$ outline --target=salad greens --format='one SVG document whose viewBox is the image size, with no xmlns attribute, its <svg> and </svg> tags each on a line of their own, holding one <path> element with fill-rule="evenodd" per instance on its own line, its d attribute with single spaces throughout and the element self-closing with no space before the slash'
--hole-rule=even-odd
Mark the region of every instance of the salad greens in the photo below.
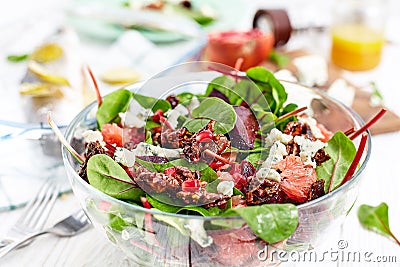
<svg viewBox="0 0 400 267">
<path fill-rule="evenodd" d="M 171 109 L 171 105 L 168 101 L 161 99 L 155 99 L 155 98 L 142 95 L 133 93 L 133 97 L 142 107 L 146 109 L 150 109 L 154 112 L 160 109 L 161 110 L 164 112 L 169 111 L 167 110 Z"/>
<path fill-rule="evenodd" d="M 400 242 L 391 231 L 389 226 L 388 207 L 387 203 L 382 203 L 376 207 L 363 204 L 359 207 L 358 212 L 358 218 L 361 225 L 367 229 L 382 235 L 390 237 L 400 246 Z"/>
<path fill-rule="evenodd" d="M 242 217 L 257 236 L 270 243 L 274 243 L 282 240 L 288 237 L 296 230 L 298 222 L 298 211 L 295 205 L 291 204 L 267 204 L 259 206 L 254 206 L 243 208 L 237 208 L 227 211 L 230 213 L 236 213 Z"/>
<path fill-rule="evenodd" d="M 211 120 L 216 120 L 215 132 L 219 134 L 224 134 L 230 132 L 234 128 L 236 121 L 236 114 L 232 106 L 228 104 L 222 100 L 218 98 L 207 98 L 201 102 L 199 106 L 192 110 L 191 114 L 193 118 L 184 123 L 182 127 L 186 127 L 189 131 L 193 132 L 197 132 L 207 124 Z"/>
<path fill-rule="evenodd" d="M 270 243 L 281 241 L 291 236 L 299 224 L 299 215 L 296 205 L 315 199 L 336 189 L 344 183 L 349 168 L 353 168 L 356 153 L 362 155 L 364 146 L 357 152 L 352 140 L 361 133 L 352 131 L 350 139 L 344 132 L 331 133 L 325 129 L 323 138 L 314 136 L 315 126 L 303 119 L 313 119 L 306 114 L 299 114 L 307 108 L 300 108 L 294 103 L 286 103 L 288 96 L 283 85 L 264 67 L 255 67 L 245 72 L 246 77 L 222 75 L 209 82 L 204 94 L 181 93 L 176 96 L 171 95 L 165 100 L 142 95 L 121 89 L 105 96 L 97 111 L 98 130 L 102 137 L 98 140 L 85 141 L 85 161 L 81 166 L 80 175 L 94 187 L 108 195 L 145 208 L 158 210 L 167 213 L 204 216 L 218 216 L 222 218 L 209 225 L 190 225 L 181 217 L 145 214 L 144 226 L 151 234 L 153 218 L 175 227 L 178 232 L 189 236 L 203 246 L 209 246 L 212 242 L 205 229 L 209 227 L 231 227 L 222 221 L 225 216 L 240 216 L 256 236 Z M 132 100 L 149 112 L 141 129 L 125 125 L 119 114 L 127 111 Z M 116 156 L 117 150 L 132 153 L 135 157 L 135 164 L 128 167 Z M 111 218 L 110 224 L 121 230 L 127 223 L 119 216 Z M 369 213 L 363 208 L 361 213 L 367 225 L 373 225 Z M 179 122 L 173 124 L 169 121 L 173 117 Z M 114 128 L 102 126 L 112 123 Z M 151 244 L 157 244 L 158 240 L 150 240 Z M 122 137 L 130 139 L 120 141 Z M 143 132 L 143 139 L 138 137 Z M 146 240 L 153 239 L 147 235 Z M 197 101 L 196 107 L 191 104 Z"/>
<path fill-rule="evenodd" d="M 94 187 L 106 194 L 119 199 L 130 200 L 135 201 L 139 201 L 141 196 L 144 196 L 144 192 L 133 184 L 131 179 L 122 167 L 110 157 L 106 155 L 102 154 L 92 156 L 87 163 L 87 170 L 89 183 Z"/>
<path fill-rule="evenodd" d="M 323 179 L 325 181 L 325 185 L 324 189 L 326 193 L 330 192 L 334 190 L 339 187 L 344 179 L 349 168 L 354 159 L 356 153 L 356 149 L 354 144 L 344 133 L 340 132 L 336 132 L 332 138 L 327 142 L 327 146 L 325 150 L 330 156 L 332 158 L 316 168 L 316 172 L 319 179 Z"/>
<path fill-rule="evenodd" d="M 118 123 L 120 120 L 119 113 L 124 112 L 128 109 L 130 102 L 132 98 L 132 93 L 128 90 L 122 89 L 113 92 L 104 97 L 102 103 L 99 107 L 97 111 L 96 116 L 99 128 L 102 128 L 103 124 L 110 123 Z"/>
</svg>

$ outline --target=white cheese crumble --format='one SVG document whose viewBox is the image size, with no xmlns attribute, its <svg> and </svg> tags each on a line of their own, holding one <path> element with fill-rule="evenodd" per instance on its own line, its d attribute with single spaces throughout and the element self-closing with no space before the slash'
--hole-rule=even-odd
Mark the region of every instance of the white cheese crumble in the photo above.
<svg viewBox="0 0 400 267">
<path fill-rule="evenodd" d="M 88 131 L 86 131 L 82 133 L 82 137 L 84 138 L 85 143 L 89 143 L 99 141 L 101 144 L 103 141 L 103 137 L 100 131 L 86 130 Z"/>
<path fill-rule="evenodd" d="M 195 220 L 191 219 L 193 220 L 188 220 L 186 224 L 184 224 L 184 228 L 188 229 L 190 231 L 190 235 L 193 240 L 197 242 L 200 246 L 205 247 L 206 247 L 210 246 L 213 242 L 212 236 L 208 236 L 205 230 L 203 225 L 204 221 L 202 220 Z"/>
<path fill-rule="evenodd" d="M 141 128 L 145 126 L 146 121 L 148 117 L 153 115 L 153 113 L 151 109 L 146 109 L 141 106 L 137 101 L 133 101 L 128 111 L 124 113 L 119 113 L 119 115 L 122 121 L 123 125 L 132 127 Z"/>
<path fill-rule="evenodd" d="M 321 86 L 325 84 L 328 80 L 328 75 L 327 64 L 325 60 L 322 56 L 316 55 L 309 55 L 305 56 L 299 57 L 293 60 L 293 64 L 294 64 L 298 72 L 299 82 L 307 86 L 311 87 L 315 85 Z"/>
<path fill-rule="evenodd" d="M 182 104 L 178 104 L 175 108 L 166 112 L 165 115 L 166 116 L 168 121 L 174 129 L 175 128 L 176 128 L 178 124 L 178 120 L 179 116 L 185 116 L 189 114 L 188 109 L 184 106 Z"/>
<path fill-rule="evenodd" d="M 302 136 L 295 136 L 294 138 L 294 142 L 298 144 L 300 147 L 301 152 L 299 153 L 301 159 L 305 165 L 309 165 L 313 167 L 314 168 L 316 168 L 316 164 L 312 159 L 312 158 L 318 150 L 323 148 L 327 145 L 325 143 L 320 141 L 321 140 L 314 141 L 307 139 Z"/>
<path fill-rule="evenodd" d="M 179 158 L 181 153 L 182 153 L 182 149 L 169 149 L 163 148 L 146 143 L 142 142 L 137 145 L 137 146 L 133 151 L 135 152 L 136 156 L 157 156 L 169 158 Z"/>
<path fill-rule="evenodd" d="M 190 102 L 188 106 L 187 107 L 188 110 L 191 111 L 200 105 L 200 102 L 197 97 L 193 96 L 193 97 Z"/>
<path fill-rule="evenodd" d="M 310 127 L 311 131 L 315 138 L 320 139 L 326 138 L 325 137 L 322 133 L 320 129 L 317 125 L 317 121 L 314 118 L 310 117 L 298 117 L 298 121 L 304 124 L 306 124 Z"/>
<path fill-rule="evenodd" d="M 275 180 L 276 181 L 280 181 L 280 175 L 276 171 L 272 169 L 273 164 L 275 164 L 283 160 L 283 157 L 289 154 L 287 154 L 286 146 L 282 143 L 279 141 L 275 141 L 273 145 L 271 146 L 268 158 L 262 163 L 261 168 L 257 171 L 256 176 L 257 179 L 261 182 L 265 179 Z"/>
<path fill-rule="evenodd" d="M 284 69 L 282 69 L 274 73 L 274 75 L 276 79 L 291 82 L 298 82 L 297 78 L 296 78 L 290 70 Z"/>
<path fill-rule="evenodd" d="M 114 154 L 114 160 L 119 163 L 120 163 L 125 166 L 129 167 L 133 167 L 135 163 L 135 152 L 133 151 L 127 150 L 129 149 L 117 147 Z"/>
<path fill-rule="evenodd" d="M 278 141 L 284 144 L 286 144 L 290 142 L 293 138 L 293 136 L 282 133 L 281 131 L 276 128 L 273 128 L 270 132 L 265 139 L 265 145 L 268 147 L 272 146 L 276 141 Z"/>
<path fill-rule="evenodd" d="M 276 141 L 272 146 L 270 150 L 268 158 L 263 162 L 262 167 L 269 167 L 276 163 L 277 163 L 282 160 L 284 156 L 288 155 L 287 153 L 286 146 L 279 141 Z"/>
<path fill-rule="evenodd" d="M 265 180 L 263 179 L 268 179 L 273 181 L 280 182 L 281 180 L 280 174 L 275 170 L 271 168 L 260 168 L 257 172 L 255 177 L 261 181 Z"/>
<path fill-rule="evenodd" d="M 226 195 L 230 197 L 233 195 L 233 191 L 234 183 L 233 181 L 221 181 L 217 186 L 217 192 L 221 194 Z"/>
<path fill-rule="evenodd" d="M 343 79 L 336 79 L 331 85 L 327 91 L 327 94 L 332 97 L 340 101 L 344 104 L 350 107 L 353 103 L 355 95 L 355 91 L 353 87 L 349 86 L 348 86 L 347 82 Z"/>
</svg>

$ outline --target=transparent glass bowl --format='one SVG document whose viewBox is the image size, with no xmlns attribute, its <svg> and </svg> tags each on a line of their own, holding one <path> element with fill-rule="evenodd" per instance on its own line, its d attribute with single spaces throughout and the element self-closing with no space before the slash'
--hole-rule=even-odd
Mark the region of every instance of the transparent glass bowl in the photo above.
<svg viewBox="0 0 400 267">
<path fill-rule="evenodd" d="M 145 209 L 139 206 L 115 199 L 95 189 L 78 176 L 77 171 L 79 165 L 67 151 L 63 148 L 63 159 L 73 191 L 97 230 L 102 233 L 115 245 L 121 249 L 140 266 L 263 266 L 267 263 L 259 259 L 261 250 L 268 244 L 255 236 L 241 217 L 206 217 L 172 214 Z M 340 227 L 356 199 L 361 176 L 370 155 L 371 144 L 369 140 L 359 167 L 352 179 L 336 190 L 322 197 L 298 206 L 299 214 L 299 225 L 290 238 L 280 243 L 270 245 L 280 249 L 318 247 L 330 235 L 337 235 Z M 288 103 L 293 102 L 300 106 L 308 106 L 316 119 L 331 131 L 346 130 L 352 127 L 359 128 L 363 122 L 354 111 L 320 92 L 300 85 L 281 81 L 288 94 Z M 151 83 L 141 83 L 132 85 L 129 89 L 155 96 L 167 96 L 170 92 L 155 92 L 178 84 L 174 88 L 192 88 L 180 85 L 193 85 L 194 80 L 198 86 L 206 87 L 208 81 L 221 74 L 210 70 L 202 65 L 190 64 L 187 66 L 170 69 L 152 78 Z M 82 150 L 84 144 L 77 142 L 76 138 L 84 129 L 94 129 L 93 121 L 90 117 L 98 106 L 93 103 L 76 116 L 65 132 L 67 140 Z M 147 228 L 150 220 L 153 229 Z M 202 88 L 193 88 L 189 90 L 199 90 Z M 209 246 L 204 245 L 211 242 Z"/>
</svg>

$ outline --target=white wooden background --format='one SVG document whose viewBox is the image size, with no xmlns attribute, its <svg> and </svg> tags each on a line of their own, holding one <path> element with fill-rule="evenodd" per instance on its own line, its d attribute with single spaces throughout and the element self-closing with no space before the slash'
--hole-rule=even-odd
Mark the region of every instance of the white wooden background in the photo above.
<svg viewBox="0 0 400 267">
<path fill-rule="evenodd" d="M 324 266 L 400 266 L 400 248 L 388 239 L 362 229 L 357 220 L 356 213 L 356 208 L 361 204 L 377 205 L 382 202 L 388 203 L 392 231 L 400 237 L 400 175 L 398 171 L 399 163 L 398 157 L 400 149 L 400 132 L 372 137 L 372 155 L 367 168 L 364 173 L 359 197 L 356 206 L 349 215 L 343 227 L 342 236 L 334 237 L 327 241 L 327 247 L 334 251 L 337 250 L 337 241 L 342 240 L 348 241 L 348 251 L 372 252 L 374 256 L 397 256 L 397 263 L 364 262 L 358 263 L 344 263 L 328 261 L 323 262 Z M 62 239 L 52 236 L 41 236 L 32 245 L 11 253 L 5 258 L 0 260 L 0 266 L 135 266 L 127 257 L 93 229 L 75 237 Z M 366 84 L 371 81 L 377 82 L 388 107 L 400 114 L 400 89 L 399 82 L 400 42 L 396 35 L 392 35 L 394 39 L 385 49 L 382 62 L 378 69 L 365 73 L 348 73 L 346 77 L 358 84 Z M 28 14 L 39 8 L 49 8 L 57 13 L 66 1 L 57 1 L 41 0 L 35 1 L 18 0 L 3 2 L 0 11 L 0 22 L 15 16 L 25 17 L 20 13 Z M 249 26 L 245 16 L 249 16 L 257 5 L 270 6 L 278 6 L 287 4 L 296 5 L 300 9 L 304 7 L 303 3 L 315 3 L 314 11 L 322 11 L 314 13 L 316 20 L 320 12 L 329 8 L 330 1 L 305 1 L 248 1 L 250 7 L 244 15 L 243 29 Z M 67 194 L 58 200 L 49 220 L 49 225 L 71 213 L 80 206 L 72 194 Z M 289 44 L 290 47 L 300 47 L 314 49 L 327 56 L 330 41 L 323 35 L 320 40 L 303 38 Z M 0 212 L 0 236 L 2 236 L 18 217 L 22 210 Z M 398 1 L 391 1 L 392 7 L 388 13 L 391 17 L 390 28 L 399 30 L 400 26 L 400 5 Z M 309 262 L 295 266 L 310 266 Z M 4 57 L 3 51 L 0 51 L 0 56 Z M 321 266 L 320 262 L 314 266 Z M 297 21 L 302 19 L 297 17 Z M 325 18 L 320 18 L 322 22 Z"/>
</svg>

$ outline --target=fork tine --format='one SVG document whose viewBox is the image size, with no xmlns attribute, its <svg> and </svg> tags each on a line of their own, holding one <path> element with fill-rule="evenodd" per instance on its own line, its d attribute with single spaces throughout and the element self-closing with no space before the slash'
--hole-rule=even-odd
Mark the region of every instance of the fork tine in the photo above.
<svg viewBox="0 0 400 267">
<path fill-rule="evenodd" d="M 40 202 L 43 200 L 50 185 L 48 182 L 45 182 L 39 191 L 35 198 L 32 199 L 26 206 L 23 213 L 20 217 L 16 222 L 16 224 L 25 224 L 29 222 L 34 214 Z"/>
<path fill-rule="evenodd" d="M 54 205 L 57 198 L 59 194 L 60 189 L 59 185 L 57 185 L 53 187 L 53 189 L 50 194 L 50 198 L 47 204 L 44 208 L 43 211 L 42 216 L 40 216 L 36 226 L 32 226 L 35 227 L 37 229 L 42 229 L 48 218 Z"/>
<path fill-rule="evenodd" d="M 28 223 L 28 227 L 32 228 L 36 228 L 39 225 L 41 217 L 44 215 L 47 219 L 48 214 L 44 214 L 45 211 L 50 203 L 52 199 L 52 195 L 56 192 L 56 187 L 54 183 L 50 183 L 47 191 L 46 192 L 45 196 L 39 204 L 36 209 L 31 219 Z M 50 212 L 51 208 L 49 211 Z"/>
</svg>

